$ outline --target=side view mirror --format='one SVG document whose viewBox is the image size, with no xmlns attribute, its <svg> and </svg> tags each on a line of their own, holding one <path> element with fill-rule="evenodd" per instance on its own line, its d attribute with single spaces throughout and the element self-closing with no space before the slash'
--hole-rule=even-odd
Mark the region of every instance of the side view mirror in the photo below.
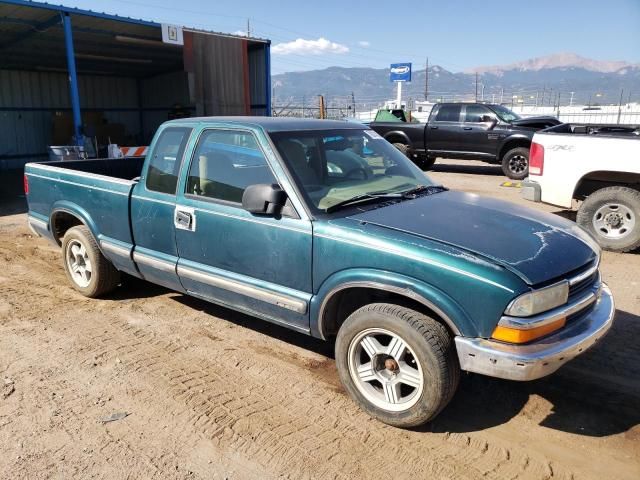
<svg viewBox="0 0 640 480">
<path fill-rule="evenodd" d="M 490 124 L 489 129 L 493 129 L 497 124 L 497 119 L 494 117 L 490 115 L 482 115 L 480 120 L 484 123 L 488 123 Z"/>
<path fill-rule="evenodd" d="M 244 190 L 242 198 L 242 207 L 250 213 L 262 215 L 277 215 L 285 205 L 288 197 L 286 193 L 276 184 L 255 184 L 249 186 Z"/>
</svg>

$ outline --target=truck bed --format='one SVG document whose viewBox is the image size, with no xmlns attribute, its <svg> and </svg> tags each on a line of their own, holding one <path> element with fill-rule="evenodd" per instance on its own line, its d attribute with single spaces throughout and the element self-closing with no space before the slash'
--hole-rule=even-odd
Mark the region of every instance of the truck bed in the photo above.
<svg viewBox="0 0 640 480">
<path fill-rule="evenodd" d="M 92 231 L 99 242 L 107 241 L 126 246 L 134 244 L 129 222 L 130 196 L 135 183 L 134 179 L 141 174 L 144 158 L 124 158 L 122 159 L 99 159 L 57 162 L 28 163 L 25 167 L 25 179 L 28 185 L 29 213 L 29 223 L 37 233 L 59 243 L 60 239 L 56 234 L 58 222 L 64 222 L 65 212 L 74 212 Z"/>
<path fill-rule="evenodd" d="M 631 138 L 635 138 L 640 139 L 640 127 L 636 126 L 612 125 L 590 125 L 565 123 L 557 126 L 551 127 L 541 131 L 541 133 L 546 133 L 572 135 L 596 135 L 600 137 L 604 136 L 608 137 Z"/>
<path fill-rule="evenodd" d="M 104 159 L 98 159 L 78 160 L 59 162 L 37 162 L 38 165 L 57 167 L 63 169 L 106 176 L 126 180 L 131 180 L 140 175 L 144 162 L 144 157 L 136 157 L 134 158 Z"/>
</svg>

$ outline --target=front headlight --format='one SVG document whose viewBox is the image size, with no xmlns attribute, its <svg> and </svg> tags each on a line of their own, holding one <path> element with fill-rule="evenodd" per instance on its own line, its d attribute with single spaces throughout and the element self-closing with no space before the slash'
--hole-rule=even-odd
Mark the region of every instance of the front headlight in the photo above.
<svg viewBox="0 0 640 480">
<path fill-rule="evenodd" d="M 550 310 L 567 303 L 569 292 L 569 284 L 566 280 L 559 283 L 521 295 L 511 302 L 505 311 L 505 314 L 518 317 L 526 317 Z"/>
</svg>

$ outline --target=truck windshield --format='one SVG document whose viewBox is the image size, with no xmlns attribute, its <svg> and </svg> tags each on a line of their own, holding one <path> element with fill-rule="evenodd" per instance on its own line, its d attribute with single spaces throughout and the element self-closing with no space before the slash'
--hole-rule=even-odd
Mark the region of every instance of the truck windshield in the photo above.
<svg viewBox="0 0 640 480">
<path fill-rule="evenodd" d="M 414 190 L 419 187 L 435 185 L 428 177 L 405 156 L 373 130 L 365 129 L 279 132 L 269 134 L 281 156 L 293 175 L 308 205 L 317 213 L 328 213 L 332 211 L 331 206 L 356 203 L 360 199 L 374 202 L 389 198 L 398 198 L 402 193 Z"/>
<path fill-rule="evenodd" d="M 508 123 L 512 122 L 512 121 L 521 119 L 521 117 L 514 112 L 507 108 L 501 105 L 492 105 L 491 107 L 501 120 Z"/>
</svg>

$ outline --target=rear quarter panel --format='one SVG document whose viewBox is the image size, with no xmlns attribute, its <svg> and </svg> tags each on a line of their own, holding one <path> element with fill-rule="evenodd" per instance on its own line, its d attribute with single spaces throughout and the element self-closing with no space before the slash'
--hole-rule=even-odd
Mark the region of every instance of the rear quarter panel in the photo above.
<svg viewBox="0 0 640 480">
<path fill-rule="evenodd" d="M 133 243 L 129 226 L 129 194 L 134 182 L 105 176 L 85 173 L 53 166 L 30 163 L 25 166 L 25 171 L 29 184 L 29 192 L 27 196 L 30 216 L 46 222 L 50 231 L 52 214 L 58 211 L 66 211 L 80 218 L 98 240 L 105 237 L 129 244 Z"/>
<path fill-rule="evenodd" d="M 577 185 L 584 176 L 592 172 L 605 171 L 635 172 L 640 174 L 640 140 L 631 138 L 617 138 L 591 135 L 544 133 L 536 133 L 532 141 L 544 146 L 544 164 L 543 175 L 530 175 L 530 180 L 537 182 L 541 185 L 541 198 L 543 202 L 567 208 L 571 208 L 574 193 Z"/>
</svg>

